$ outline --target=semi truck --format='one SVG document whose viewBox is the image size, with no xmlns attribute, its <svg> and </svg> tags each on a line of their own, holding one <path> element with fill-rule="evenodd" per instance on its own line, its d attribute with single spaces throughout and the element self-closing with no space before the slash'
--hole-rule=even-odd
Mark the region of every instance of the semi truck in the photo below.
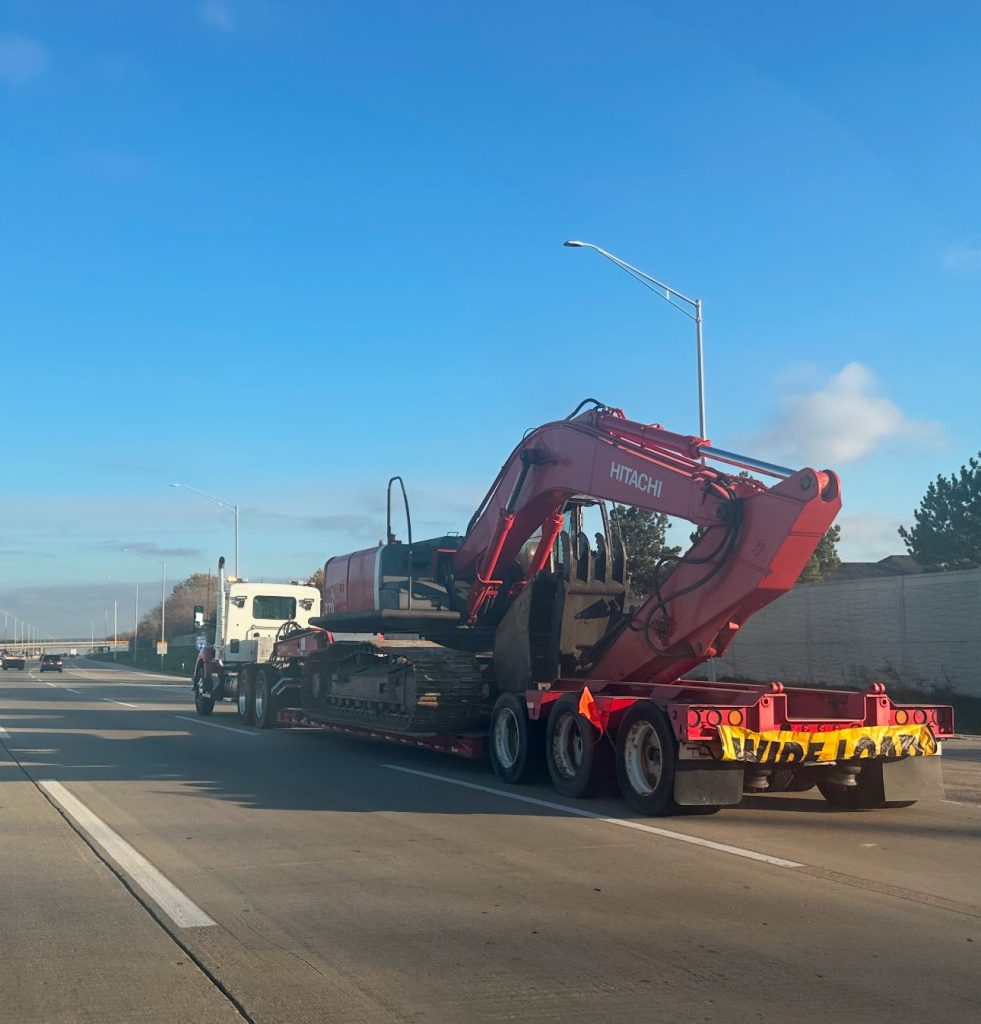
<svg viewBox="0 0 981 1024">
<path fill-rule="evenodd" d="M 953 712 L 947 705 L 897 705 L 879 682 L 859 691 L 690 678 L 694 669 L 725 651 L 749 617 L 792 587 L 841 507 L 840 480 L 832 470 L 792 469 L 713 447 L 708 440 L 629 419 L 622 410 L 588 399 L 567 417 L 528 431 L 506 461 L 463 533 L 415 540 L 406 489 L 400 476 L 389 480 L 387 540 L 375 547 L 326 559 L 320 589 L 295 584 L 275 592 L 221 579 L 215 644 L 199 656 L 192 681 L 198 713 L 210 714 L 217 700 L 235 699 L 242 722 L 268 728 L 285 721 L 490 759 L 494 772 L 507 784 L 527 783 L 546 770 L 556 791 L 567 797 L 586 797 L 614 779 L 633 810 L 648 815 L 714 810 L 739 803 L 746 792 L 817 787 L 829 802 L 850 809 L 906 804 L 939 791 L 939 741 L 953 735 Z M 660 558 L 651 595 L 634 602 L 629 591 L 628 552 L 618 529 L 618 510 L 629 506 L 686 520 L 696 527 L 689 551 Z M 404 507 L 406 538 L 401 542 L 392 531 L 392 498 L 397 484 Z"/>
</svg>

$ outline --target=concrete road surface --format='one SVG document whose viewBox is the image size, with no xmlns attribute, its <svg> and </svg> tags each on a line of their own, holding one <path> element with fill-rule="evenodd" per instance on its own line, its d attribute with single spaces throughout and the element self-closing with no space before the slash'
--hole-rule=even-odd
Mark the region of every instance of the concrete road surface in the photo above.
<svg viewBox="0 0 981 1024">
<path fill-rule="evenodd" d="M 546 786 L 511 788 L 498 783 L 486 764 L 313 731 L 246 729 L 226 704 L 205 720 L 195 715 L 186 683 L 93 662 L 71 661 L 64 673 L 6 672 L 0 683 L 0 1024 L 75 1022 L 415 1022 L 673 1022 L 913 1020 L 978 1021 L 981 992 L 981 740 L 946 744 L 947 799 L 903 809 L 856 813 L 836 810 L 814 793 L 760 796 L 712 817 L 637 819 L 618 798 L 566 802 Z"/>
</svg>

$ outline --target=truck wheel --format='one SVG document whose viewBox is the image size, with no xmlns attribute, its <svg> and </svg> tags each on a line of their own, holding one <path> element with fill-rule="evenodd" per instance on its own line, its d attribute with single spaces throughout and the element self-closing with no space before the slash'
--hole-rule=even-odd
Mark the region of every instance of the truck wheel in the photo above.
<svg viewBox="0 0 981 1024">
<path fill-rule="evenodd" d="M 510 784 L 522 784 L 535 781 L 540 777 L 544 750 L 542 722 L 529 720 L 523 699 L 517 694 L 506 691 L 498 697 L 492 712 L 490 732 L 489 753 L 493 769 L 498 778 Z"/>
<path fill-rule="evenodd" d="M 253 704 L 255 725 L 261 729 L 267 729 L 275 727 L 278 708 L 278 699 L 272 696 L 272 689 L 276 681 L 276 675 L 270 668 L 263 668 L 254 679 L 253 688 Z"/>
<path fill-rule="evenodd" d="M 214 700 L 196 691 L 195 696 L 195 708 L 198 715 L 203 716 L 208 716 L 212 714 L 215 704 Z"/>
<path fill-rule="evenodd" d="M 249 669 L 242 669 L 238 674 L 236 684 L 236 691 L 237 695 L 236 702 L 238 718 L 243 725 L 251 725 L 254 719 L 253 677 Z"/>
<path fill-rule="evenodd" d="M 585 718 L 578 713 L 579 693 L 568 693 L 555 701 L 547 722 L 545 747 L 546 763 L 554 787 L 561 795 L 574 798 L 592 795 L 611 777 L 612 750 L 607 739 Z"/>
<path fill-rule="evenodd" d="M 676 813 L 678 809 L 673 798 L 677 754 L 675 737 L 663 712 L 650 700 L 638 700 L 624 714 L 617 732 L 616 767 L 619 784 L 624 800 L 636 811 L 649 817 Z"/>
</svg>

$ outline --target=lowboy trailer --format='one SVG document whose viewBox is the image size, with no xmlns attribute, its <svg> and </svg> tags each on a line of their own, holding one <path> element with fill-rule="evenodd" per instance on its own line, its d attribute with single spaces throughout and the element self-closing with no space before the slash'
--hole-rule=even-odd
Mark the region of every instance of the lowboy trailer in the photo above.
<svg viewBox="0 0 981 1024">
<path fill-rule="evenodd" d="M 665 815 L 687 808 L 709 811 L 739 803 L 746 792 L 817 787 L 828 801 L 850 809 L 906 804 L 940 791 L 939 741 L 953 736 L 953 713 L 946 705 L 896 705 L 878 682 L 864 692 L 690 679 L 687 672 L 724 652 L 748 617 L 792 587 L 841 507 L 840 482 L 831 470 L 793 470 L 714 448 L 706 440 L 629 420 L 621 411 L 587 399 L 571 416 L 528 432 L 508 458 L 463 535 L 413 541 L 406 490 L 397 476 L 389 482 L 388 543 L 326 560 L 322 591 L 303 590 L 304 622 L 286 614 L 267 644 L 255 629 L 234 644 L 253 644 L 235 667 L 222 656 L 234 642 L 228 632 L 199 658 L 193 682 L 198 712 L 208 715 L 217 700 L 234 696 L 244 723 L 306 725 L 471 756 L 487 751 L 497 777 L 515 785 L 540 777 L 543 763 L 558 793 L 584 797 L 615 778 L 626 801 L 640 814 Z M 627 594 L 627 552 L 606 502 L 684 518 L 698 527 L 691 550 L 660 561 L 652 596 L 635 606 Z M 392 491 L 401 486 L 408 537 L 399 543 L 391 529 Z M 584 523 L 587 511 L 602 524 L 591 545 Z M 219 625 L 223 597 L 227 608 L 232 588 L 219 587 Z M 777 479 L 769 487 L 750 473 Z"/>
</svg>

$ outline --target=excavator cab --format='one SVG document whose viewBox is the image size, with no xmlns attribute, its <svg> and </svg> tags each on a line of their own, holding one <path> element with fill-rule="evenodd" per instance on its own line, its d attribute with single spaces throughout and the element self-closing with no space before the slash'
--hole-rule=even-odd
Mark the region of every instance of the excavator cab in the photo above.
<svg viewBox="0 0 981 1024">
<path fill-rule="evenodd" d="M 574 676 L 591 661 L 591 651 L 621 619 L 626 599 L 626 562 L 623 542 L 611 527 L 605 503 L 585 497 L 573 497 L 563 509 L 563 525 L 546 566 L 514 596 L 494 635 L 494 665 L 496 684 L 500 690 L 523 691 L 562 676 Z M 598 527 L 591 545 L 586 527 L 587 517 Z"/>
</svg>

